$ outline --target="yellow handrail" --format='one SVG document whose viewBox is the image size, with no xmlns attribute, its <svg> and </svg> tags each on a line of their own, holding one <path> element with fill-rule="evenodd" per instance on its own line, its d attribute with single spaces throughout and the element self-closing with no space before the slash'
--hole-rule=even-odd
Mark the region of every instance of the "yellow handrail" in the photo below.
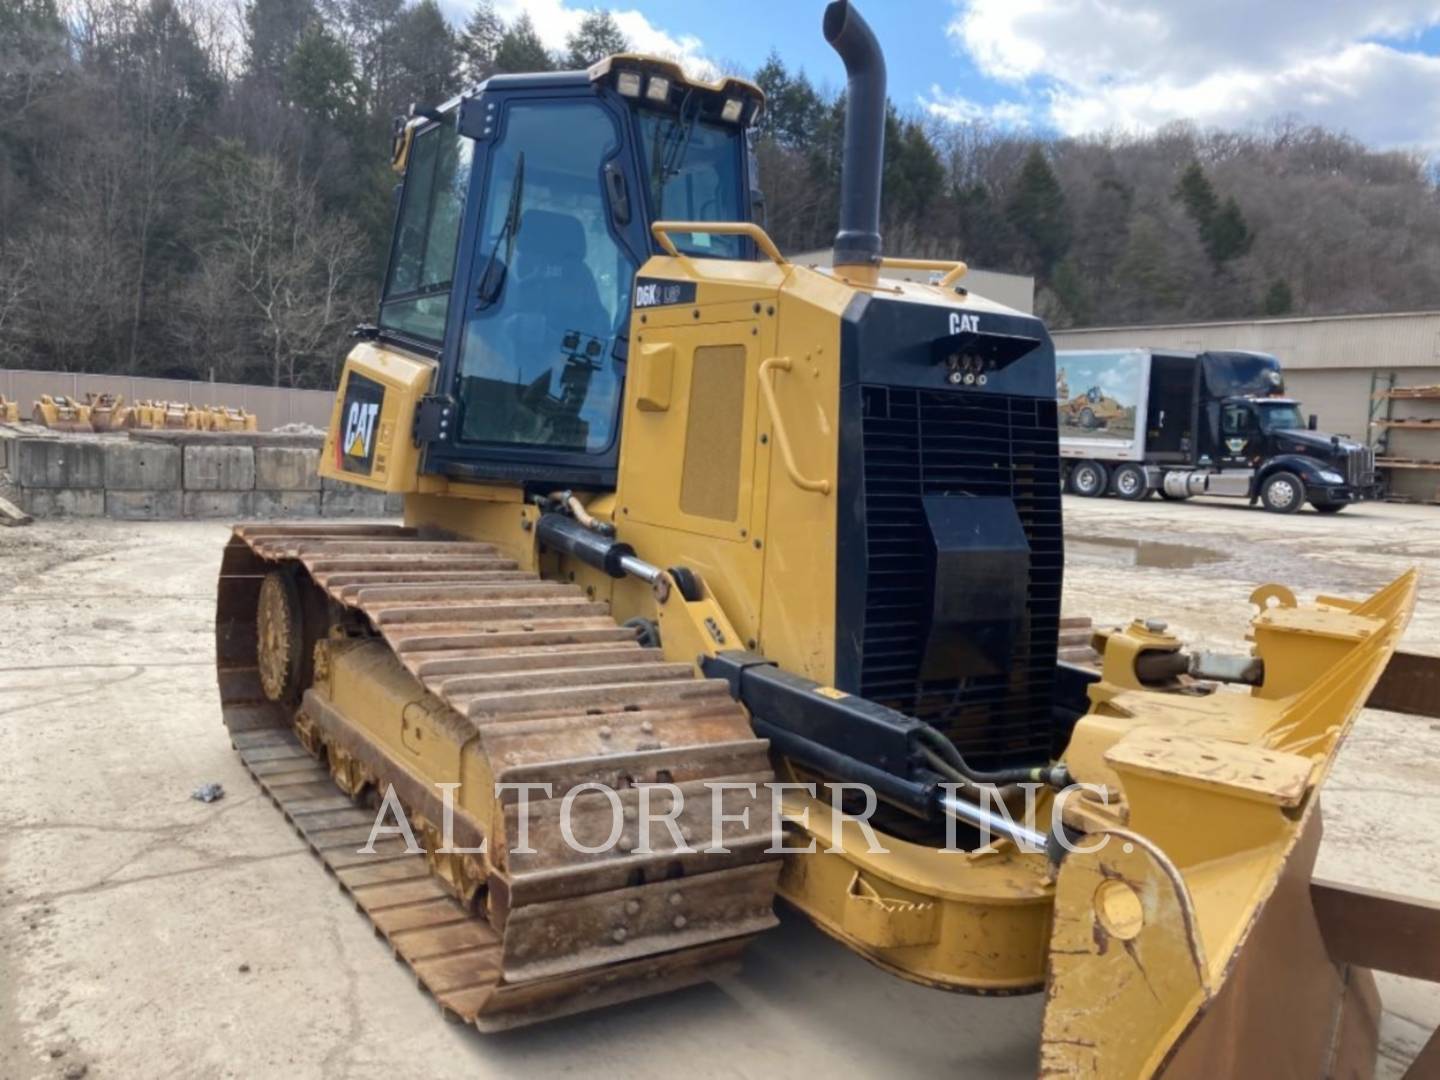
<svg viewBox="0 0 1440 1080">
<path fill-rule="evenodd" d="M 669 236 L 669 232 L 698 233 L 713 235 L 742 235 L 752 240 L 762 252 L 778 265 L 783 267 L 791 265 L 768 235 L 757 223 L 749 222 L 658 221 L 652 224 L 651 231 L 664 250 L 671 256 L 682 256 Z"/>
<path fill-rule="evenodd" d="M 936 284 L 942 288 L 946 288 L 952 285 L 969 270 L 966 262 L 955 260 L 937 260 L 883 257 L 881 261 L 881 268 L 938 271 L 944 273 Z"/>
<path fill-rule="evenodd" d="M 792 451 L 780 413 L 770 372 L 791 370 L 791 360 L 787 357 L 769 357 L 761 363 L 758 373 L 760 391 L 772 423 L 775 439 L 780 449 L 783 463 L 791 481 L 800 489 L 828 495 L 831 489 L 830 481 L 826 479 L 815 480 L 807 478 L 800 472 Z"/>
</svg>

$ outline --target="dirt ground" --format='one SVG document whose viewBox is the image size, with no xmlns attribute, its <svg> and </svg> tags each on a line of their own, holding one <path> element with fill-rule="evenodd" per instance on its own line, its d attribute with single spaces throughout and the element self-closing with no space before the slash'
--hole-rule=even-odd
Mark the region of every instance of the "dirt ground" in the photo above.
<svg viewBox="0 0 1440 1080">
<path fill-rule="evenodd" d="M 945 996 L 883 975 L 791 915 L 750 949 L 742 975 L 652 1002 L 493 1038 L 445 1023 L 238 765 L 220 724 L 211 663 L 214 581 L 226 529 L 213 523 L 42 522 L 0 532 L 0 1077 L 440 1077 L 589 1075 L 739 1077 L 811 1074 L 1033 1076 L 1042 999 Z M 1230 502 L 1140 505 L 1068 498 L 1066 610 L 1108 622 L 1163 616 L 1181 636 L 1206 646 L 1240 646 L 1253 585 L 1279 580 L 1305 593 L 1365 594 L 1413 564 L 1428 572 L 1407 647 L 1440 654 L 1440 510 L 1379 504 L 1326 519 L 1309 512 L 1283 519 Z M 1440 839 L 1433 828 L 1440 794 L 1429 765 L 1440 757 L 1440 723 L 1366 711 L 1326 787 L 1326 830 L 1319 875 L 1440 900 Z M 1440 991 L 1386 977 L 1381 1075 L 1397 1076 L 1440 1019 Z M 189 799 L 192 787 L 218 780 L 229 796 L 209 806 Z"/>
</svg>

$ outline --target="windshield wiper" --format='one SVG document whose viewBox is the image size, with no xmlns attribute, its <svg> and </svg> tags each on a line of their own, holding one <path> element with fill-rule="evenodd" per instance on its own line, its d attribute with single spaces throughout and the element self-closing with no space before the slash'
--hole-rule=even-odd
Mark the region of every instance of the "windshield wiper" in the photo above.
<svg viewBox="0 0 1440 1080">
<path fill-rule="evenodd" d="M 476 292 L 480 306 L 485 307 L 494 303 L 499 295 L 513 252 L 520 225 L 524 183 L 525 155 L 523 151 L 518 155 L 515 171 L 512 180 L 512 189 L 505 219 L 492 247 L 479 281 Z M 505 252 L 503 263 L 497 258 L 503 243 Z"/>
<path fill-rule="evenodd" d="M 665 184 L 679 172 L 687 153 L 700 112 L 700 101 L 690 90 L 682 101 L 679 117 L 672 121 L 664 133 L 659 169 L 659 182 L 662 192 Z"/>
</svg>

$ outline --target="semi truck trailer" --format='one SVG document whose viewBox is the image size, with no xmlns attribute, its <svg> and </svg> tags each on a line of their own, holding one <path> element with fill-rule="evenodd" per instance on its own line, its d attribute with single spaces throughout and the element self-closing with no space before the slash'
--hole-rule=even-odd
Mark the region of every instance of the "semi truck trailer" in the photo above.
<svg viewBox="0 0 1440 1080">
<path fill-rule="evenodd" d="M 1280 360 L 1260 352 L 1127 349 L 1057 351 L 1056 392 L 1065 489 L 1086 497 L 1114 496 L 1135 501 L 1156 494 L 1177 502 L 1199 494 L 1245 498 L 1275 513 L 1292 513 L 1308 503 L 1319 513 L 1334 513 L 1355 502 L 1379 495 L 1373 451 L 1361 442 L 1319 431 L 1316 416 L 1304 416 L 1300 402 L 1286 395 Z"/>
</svg>

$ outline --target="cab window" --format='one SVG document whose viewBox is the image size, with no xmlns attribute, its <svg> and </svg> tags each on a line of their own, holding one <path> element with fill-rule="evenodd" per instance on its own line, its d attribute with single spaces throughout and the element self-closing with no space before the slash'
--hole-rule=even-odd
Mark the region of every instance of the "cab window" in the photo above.
<svg viewBox="0 0 1440 1080">
<path fill-rule="evenodd" d="M 1253 414 L 1249 407 L 1244 405 L 1229 404 L 1223 406 L 1222 415 L 1222 431 L 1225 436 L 1234 437 L 1247 436 L 1254 432 L 1255 426 Z"/>
<path fill-rule="evenodd" d="M 506 109 L 500 137 L 489 155 L 481 222 L 460 361 L 461 439 L 468 442 L 528 445 L 603 455 L 615 437 L 622 381 L 611 349 L 627 315 L 634 264 L 613 235 L 602 180 L 603 166 L 621 151 L 620 129 L 609 111 L 592 100 L 519 101 Z"/>
<path fill-rule="evenodd" d="M 455 263 L 459 230 L 470 173 L 473 142 L 457 133 L 453 112 L 444 121 L 415 135 L 411 146 L 380 314 L 381 328 L 439 346 L 443 338 Z"/>
<path fill-rule="evenodd" d="M 653 220 L 732 222 L 748 220 L 742 200 L 743 134 L 738 126 L 699 119 L 697 99 L 692 109 L 673 114 L 637 109 Z M 699 234 L 671 234 L 678 248 L 688 254 L 730 259 L 742 257 L 744 240 L 740 237 Z"/>
</svg>

